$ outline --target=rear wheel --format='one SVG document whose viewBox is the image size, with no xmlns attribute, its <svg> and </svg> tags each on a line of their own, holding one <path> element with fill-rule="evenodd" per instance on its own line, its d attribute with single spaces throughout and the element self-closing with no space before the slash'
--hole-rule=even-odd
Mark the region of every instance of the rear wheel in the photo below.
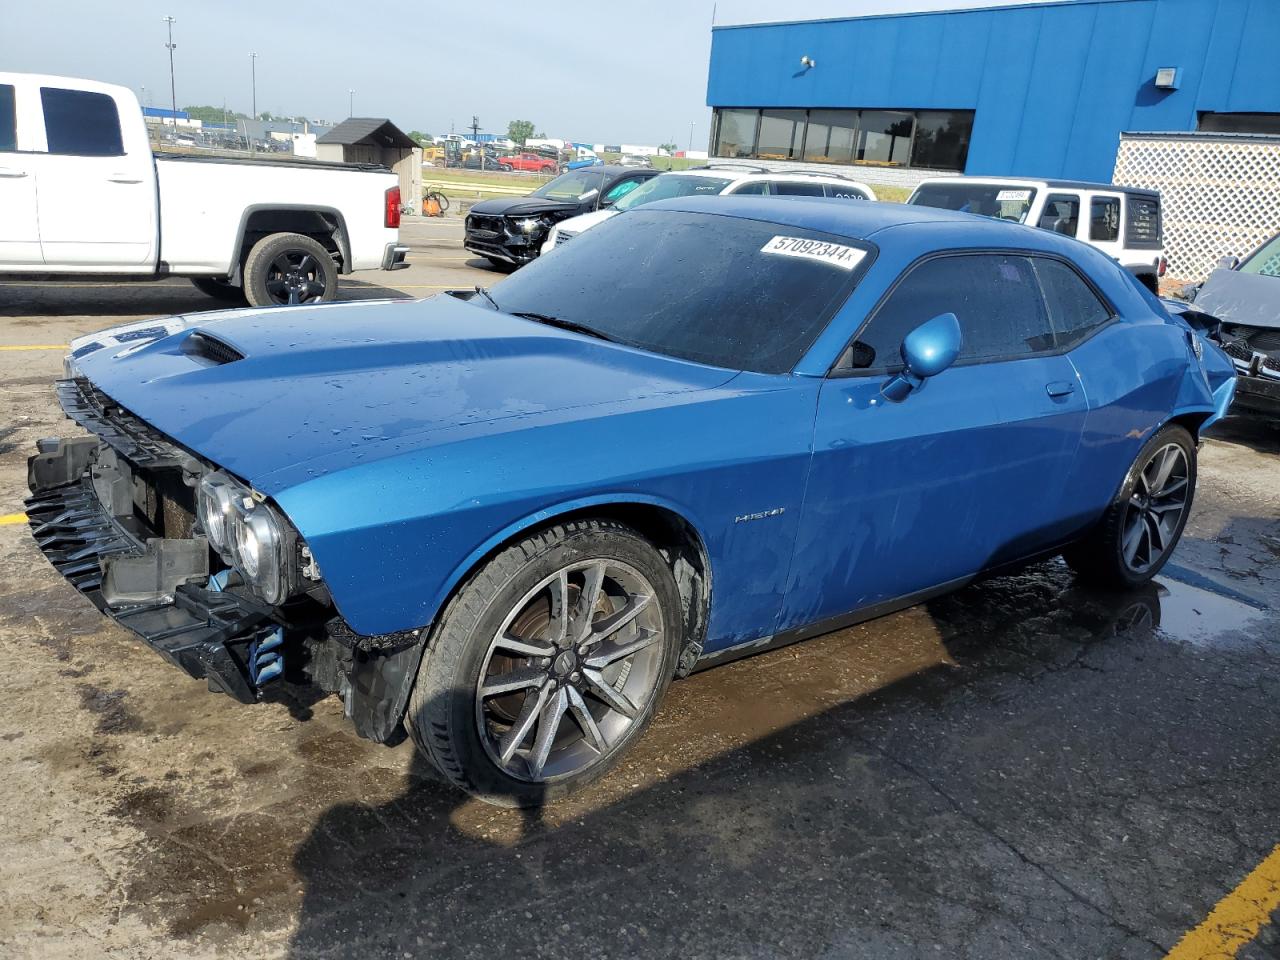
<svg viewBox="0 0 1280 960">
<path fill-rule="evenodd" d="M 406 717 L 416 742 L 433 764 L 456 785 L 492 803 L 527 807 L 553 800 L 604 775 L 647 726 L 674 673 L 681 625 L 676 586 L 669 567 L 651 544 L 629 527 L 609 521 L 591 520 L 555 526 L 506 548 L 482 568 L 454 596 L 439 621 L 420 668 Z"/>
<path fill-rule="evenodd" d="M 1147 583 L 1165 565 L 1180 539 L 1193 503 L 1197 472 L 1195 444 L 1189 432 L 1179 425 L 1167 425 L 1145 444 L 1130 469 L 1116 497 L 1097 526 L 1084 539 L 1064 552 L 1064 559 L 1084 579 L 1109 587 L 1127 589 Z"/>
<path fill-rule="evenodd" d="M 255 307 L 326 302 L 335 299 L 337 287 L 337 267 L 331 254 L 315 239 L 301 234 L 283 233 L 268 236 L 257 242 L 251 250 L 244 267 L 244 287 L 246 299 Z"/>
<path fill-rule="evenodd" d="M 229 303 L 244 304 L 246 300 L 243 288 L 223 280 L 210 277 L 191 277 L 191 282 L 197 289 L 209 296 Z"/>
</svg>

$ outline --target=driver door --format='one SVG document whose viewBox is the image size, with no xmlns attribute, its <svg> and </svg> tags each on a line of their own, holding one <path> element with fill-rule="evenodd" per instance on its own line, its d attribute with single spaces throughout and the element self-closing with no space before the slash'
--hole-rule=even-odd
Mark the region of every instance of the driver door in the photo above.
<svg viewBox="0 0 1280 960">
<path fill-rule="evenodd" d="M 778 631 L 809 626 L 959 582 L 993 565 L 1027 556 L 1060 536 L 1066 483 L 1088 411 L 1069 359 L 1059 354 L 1038 279 L 1028 257 L 987 253 L 936 256 L 910 268 L 860 333 L 846 364 L 825 381 L 819 399 L 809 483 Z M 955 314 L 961 325 L 962 349 L 956 364 L 925 381 L 899 404 L 885 399 L 880 388 L 901 367 L 900 347 L 907 332 L 947 311 Z"/>
</svg>

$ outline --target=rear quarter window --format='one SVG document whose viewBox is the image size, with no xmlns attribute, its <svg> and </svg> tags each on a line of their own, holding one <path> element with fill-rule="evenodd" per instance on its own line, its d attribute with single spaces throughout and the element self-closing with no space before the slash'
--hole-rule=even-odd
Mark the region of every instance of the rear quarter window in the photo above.
<svg viewBox="0 0 1280 960">
<path fill-rule="evenodd" d="M 1125 243 L 1127 247 L 1138 249 L 1158 249 L 1162 247 L 1162 228 L 1160 203 L 1159 199 L 1151 197 L 1130 196 L 1127 203 Z"/>
<path fill-rule="evenodd" d="M 11 152 L 16 150 L 16 125 L 15 88 L 11 85 L 0 85 L 0 152 Z"/>
</svg>

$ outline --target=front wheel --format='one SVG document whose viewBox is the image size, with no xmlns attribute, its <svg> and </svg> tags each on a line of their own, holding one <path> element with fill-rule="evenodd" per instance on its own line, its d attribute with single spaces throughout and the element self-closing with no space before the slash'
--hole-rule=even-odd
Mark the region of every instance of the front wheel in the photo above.
<svg viewBox="0 0 1280 960">
<path fill-rule="evenodd" d="M 268 236 L 258 241 L 251 249 L 244 268 L 244 289 L 246 298 L 251 305 L 257 307 L 319 303 L 334 300 L 337 289 L 337 267 L 331 254 L 315 239 L 301 234 L 282 233 Z"/>
<path fill-rule="evenodd" d="M 410 699 L 407 720 L 417 745 L 447 779 L 488 802 L 506 806 L 530 806 L 549 802 L 603 776 L 648 725 L 674 674 L 681 630 L 677 590 L 671 571 L 657 550 L 633 529 L 609 520 L 590 520 L 554 526 L 506 548 L 471 577 L 448 604 L 431 637 Z"/>
<path fill-rule="evenodd" d="M 1101 521 L 1084 539 L 1064 552 L 1064 558 L 1080 577 L 1106 587 L 1130 589 L 1149 582 L 1167 562 L 1180 539 L 1192 507 L 1197 475 L 1196 448 L 1191 434 L 1182 426 L 1170 425 L 1159 431 L 1144 445 Z"/>
</svg>

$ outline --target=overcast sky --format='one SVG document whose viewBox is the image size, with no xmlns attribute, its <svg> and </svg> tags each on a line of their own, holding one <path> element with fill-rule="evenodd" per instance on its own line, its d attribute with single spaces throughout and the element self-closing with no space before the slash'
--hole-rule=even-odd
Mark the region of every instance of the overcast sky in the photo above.
<svg viewBox="0 0 1280 960">
<path fill-rule="evenodd" d="M 352 87 L 356 116 L 387 116 L 403 128 L 439 133 L 466 127 L 476 113 L 484 130 L 505 133 L 508 120 L 529 119 L 550 136 L 595 142 L 653 144 L 672 139 L 685 148 L 694 123 L 694 148 L 705 146 L 710 112 L 704 104 L 712 17 L 719 24 L 993 5 L 1026 0 L 659 0 L 620 4 L 590 0 L 462 0 L 372 4 L 314 0 L 306 4 L 229 0 L 52 0 L 43 3 L 6 0 L 0 39 L 0 69 L 80 76 L 128 85 L 154 106 L 170 105 L 164 14 L 174 16 L 177 105 L 210 104 L 250 112 L 250 51 L 257 51 L 257 109 L 324 119 L 344 119 Z"/>
</svg>

